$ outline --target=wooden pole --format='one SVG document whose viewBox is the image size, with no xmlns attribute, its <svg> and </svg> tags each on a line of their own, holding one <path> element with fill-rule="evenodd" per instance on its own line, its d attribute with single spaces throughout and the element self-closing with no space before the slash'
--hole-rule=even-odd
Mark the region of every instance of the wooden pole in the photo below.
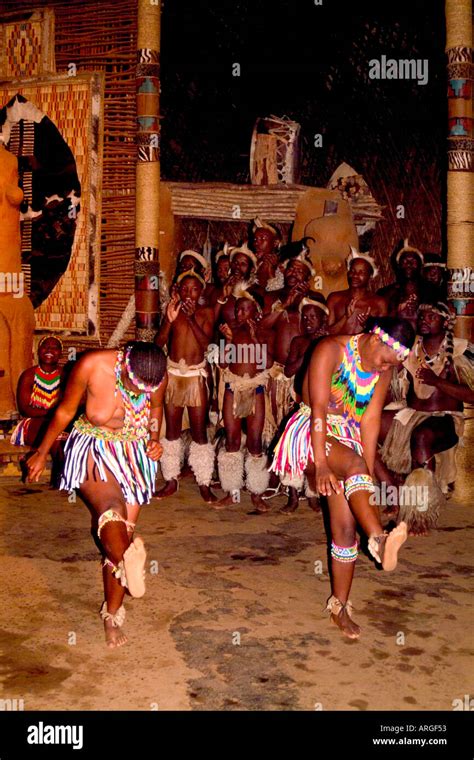
<svg viewBox="0 0 474 760">
<path fill-rule="evenodd" d="M 472 0 L 446 0 L 446 43 L 448 86 L 448 165 L 447 188 L 447 261 L 450 272 L 449 295 L 454 303 L 458 317 L 455 330 L 457 335 L 473 340 L 474 298 L 474 145 L 472 99 L 473 73 L 472 52 Z"/>
<path fill-rule="evenodd" d="M 159 317 L 159 206 L 160 174 L 159 141 L 160 134 L 159 123 L 159 102 L 160 82 L 159 73 L 161 0 L 138 0 L 138 20 L 136 86 L 137 118 L 136 211 L 135 254 L 136 339 L 152 341 L 158 327 Z"/>
</svg>

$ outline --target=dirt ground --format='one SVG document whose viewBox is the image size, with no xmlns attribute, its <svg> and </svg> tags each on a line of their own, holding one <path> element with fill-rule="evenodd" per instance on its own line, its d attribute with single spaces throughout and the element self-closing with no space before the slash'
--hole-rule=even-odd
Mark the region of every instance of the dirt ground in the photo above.
<svg viewBox="0 0 474 760">
<path fill-rule="evenodd" d="M 80 500 L 70 504 L 67 494 L 50 491 L 46 485 L 23 485 L 16 479 L 3 477 L 0 483 L 1 554 L 0 643 L 3 654 L 0 699 L 24 699 L 24 710 L 334 710 L 453 710 L 453 701 L 473 692 L 472 561 L 474 542 L 474 517 L 468 471 L 473 471 L 473 422 L 469 423 L 468 446 L 463 450 L 457 490 L 431 536 L 409 540 L 395 574 L 383 574 L 363 554 L 358 559 L 352 597 L 355 619 L 363 628 L 358 643 L 344 639 L 323 610 L 329 594 L 326 539 L 322 517 L 311 512 L 304 500 L 293 517 L 278 513 L 283 498 L 272 499 L 273 512 L 264 516 L 251 516 L 249 498 L 221 513 L 202 503 L 192 479 L 182 479 L 178 496 L 145 507 L 138 523 L 148 549 L 149 566 L 146 597 L 126 602 L 128 644 L 120 650 L 107 651 L 98 614 L 102 595 L 98 553 L 91 538 L 89 514 Z"/>
</svg>

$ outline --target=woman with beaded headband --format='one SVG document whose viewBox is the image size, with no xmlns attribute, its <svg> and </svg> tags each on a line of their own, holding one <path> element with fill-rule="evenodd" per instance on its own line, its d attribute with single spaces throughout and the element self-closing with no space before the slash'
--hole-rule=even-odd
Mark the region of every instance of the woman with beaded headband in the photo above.
<svg viewBox="0 0 474 760">
<path fill-rule="evenodd" d="M 368 321 L 365 334 L 345 335 L 323 338 L 314 349 L 303 383 L 301 408 L 290 418 L 275 449 L 272 469 L 282 477 L 287 473 L 300 478 L 305 472 L 318 493 L 327 497 L 331 538 L 331 571 L 332 593 L 327 606 L 333 620 L 348 638 L 359 638 L 360 628 L 351 618 L 352 607 L 349 597 L 358 550 L 356 530 L 358 524 L 368 539 L 368 550 L 387 572 L 396 568 L 398 551 L 407 538 L 406 524 L 401 523 L 389 534 L 384 533 L 373 497 L 374 490 L 373 477 L 377 440 L 382 410 L 393 369 L 409 354 L 414 338 L 414 331 L 406 321 L 383 317 Z"/>
<path fill-rule="evenodd" d="M 52 335 L 44 335 L 38 343 L 38 364 L 24 371 L 20 376 L 17 389 L 17 405 L 22 418 L 11 434 L 11 441 L 12 445 L 36 447 L 42 439 L 48 426 L 55 409 L 60 402 L 64 380 L 64 368 L 59 365 L 63 346 L 60 338 Z M 63 460 L 64 443 L 67 438 L 67 432 L 59 434 L 58 438 L 53 442 L 50 452 L 52 461 L 51 480 L 51 486 L 58 488 Z M 23 482 L 28 472 L 26 463 L 31 454 L 26 454 L 20 461 Z"/>
<path fill-rule="evenodd" d="M 132 597 L 141 597 L 145 592 L 144 572 L 146 553 L 142 539 L 133 535 L 141 505 L 149 502 L 153 494 L 158 459 L 163 451 L 159 439 L 167 380 L 165 355 L 158 347 L 146 342 L 132 342 L 122 351 L 113 349 L 88 351 L 78 360 L 70 374 L 64 395 L 36 452 L 28 461 L 29 481 L 37 481 L 45 466 L 47 454 L 57 437 L 75 417 L 85 394 L 85 412 L 75 422 L 65 449 L 65 460 L 60 487 L 69 491 L 77 488 L 81 497 L 91 512 L 93 529 L 103 556 L 104 601 L 100 614 L 104 624 L 106 644 L 111 649 L 122 645 L 128 640 L 120 629 L 125 619 L 124 596 L 126 589 Z"/>
</svg>

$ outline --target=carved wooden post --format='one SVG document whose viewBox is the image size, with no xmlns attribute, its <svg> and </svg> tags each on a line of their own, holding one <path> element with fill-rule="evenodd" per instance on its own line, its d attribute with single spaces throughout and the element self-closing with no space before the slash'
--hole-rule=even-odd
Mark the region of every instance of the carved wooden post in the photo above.
<svg viewBox="0 0 474 760">
<path fill-rule="evenodd" d="M 448 166 L 447 189 L 447 262 L 450 270 L 449 293 L 454 302 L 458 316 L 456 323 L 456 335 L 472 339 L 474 308 L 474 147 L 472 103 L 473 68 L 472 57 L 472 0 L 446 0 L 446 42 L 448 85 Z"/>
<path fill-rule="evenodd" d="M 157 329 L 159 318 L 159 200 L 160 178 L 159 141 L 159 101 L 160 81 L 159 77 L 160 31 L 161 0 L 138 0 L 137 67 L 136 72 L 137 124 L 136 207 L 135 259 L 136 338 L 140 340 L 152 340 Z"/>
</svg>

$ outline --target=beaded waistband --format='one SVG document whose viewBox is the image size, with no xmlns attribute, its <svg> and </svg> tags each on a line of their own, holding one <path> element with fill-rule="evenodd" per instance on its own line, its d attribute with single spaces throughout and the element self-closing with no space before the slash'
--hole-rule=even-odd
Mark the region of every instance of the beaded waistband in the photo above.
<svg viewBox="0 0 474 760">
<path fill-rule="evenodd" d="M 85 415 L 80 416 L 74 424 L 74 429 L 83 434 L 87 435 L 106 441 L 136 441 L 144 439 L 148 436 L 148 431 L 126 430 L 124 428 L 114 431 L 108 430 L 95 426 L 89 421 Z"/>
</svg>

